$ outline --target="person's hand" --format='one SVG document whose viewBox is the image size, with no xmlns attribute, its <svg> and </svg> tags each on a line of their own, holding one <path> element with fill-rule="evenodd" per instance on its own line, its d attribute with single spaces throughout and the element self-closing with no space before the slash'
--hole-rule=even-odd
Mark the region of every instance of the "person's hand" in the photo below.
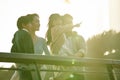
<svg viewBox="0 0 120 80">
<path fill-rule="evenodd" d="M 75 24 L 74 27 L 80 27 L 80 24 Z"/>
<path fill-rule="evenodd" d="M 84 57 L 84 53 L 77 53 L 73 56 L 78 57 Z"/>
<path fill-rule="evenodd" d="M 79 23 L 74 25 L 74 27 L 80 27 L 81 23 L 82 22 Z"/>
<path fill-rule="evenodd" d="M 84 57 L 85 55 L 84 56 L 85 52 L 83 49 L 81 49 L 79 50 L 75 53 L 76 58 L 77 57 Z"/>
</svg>

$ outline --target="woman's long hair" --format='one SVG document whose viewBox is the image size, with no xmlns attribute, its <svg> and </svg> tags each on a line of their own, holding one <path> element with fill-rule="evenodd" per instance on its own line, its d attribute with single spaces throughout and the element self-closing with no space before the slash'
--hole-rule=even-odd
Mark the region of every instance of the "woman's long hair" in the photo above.
<svg viewBox="0 0 120 80">
<path fill-rule="evenodd" d="M 54 24 L 53 24 L 55 20 L 60 19 L 61 16 L 57 13 L 53 13 L 55 14 L 51 14 L 49 18 L 48 27 L 48 29 L 46 33 L 47 44 L 49 45 L 52 41 L 51 30 L 52 27 L 54 27 Z"/>
</svg>

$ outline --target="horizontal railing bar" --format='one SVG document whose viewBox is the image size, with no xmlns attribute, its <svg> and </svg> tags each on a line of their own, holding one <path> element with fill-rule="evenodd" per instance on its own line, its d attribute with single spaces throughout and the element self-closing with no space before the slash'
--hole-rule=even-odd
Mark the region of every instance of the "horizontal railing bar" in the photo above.
<svg viewBox="0 0 120 80">
<path fill-rule="evenodd" d="M 28 71 L 36 71 L 33 69 L 25 69 L 21 68 L 23 69 L 17 68 L 7 68 L 1 67 L 0 70 L 15 70 Z"/>
<path fill-rule="evenodd" d="M 120 64 L 120 60 L 112 59 L 97 58 L 86 58 L 88 57 L 82 58 L 71 57 L 59 56 L 51 56 L 43 55 L 29 54 L 25 53 L 27 54 L 19 53 L 20 54 L 16 53 L 6 53 L 0 52 L 0 62 L 8 62 L 23 63 L 29 63 L 27 64 L 31 63 L 29 64 L 33 63 L 44 64 L 59 65 L 68 65 L 75 66 L 86 65 L 94 63 L 99 64 L 112 64 L 116 65 Z"/>
<path fill-rule="evenodd" d="M 86 73 L 98 73 L 109 74 L 111 72 L 99 71 L 87 71 L 75 70 L 54 70 L 44 69 L 39 70 L 41 71 L 54 72 L 73 72 Z M 35 71 L 34 69 L 24 69 L 12 68 L 0 68 L 0 70 L 22 70 Z M 115 72 L 115 74 L 120 74 L 120 72 Z"/>
</svg>

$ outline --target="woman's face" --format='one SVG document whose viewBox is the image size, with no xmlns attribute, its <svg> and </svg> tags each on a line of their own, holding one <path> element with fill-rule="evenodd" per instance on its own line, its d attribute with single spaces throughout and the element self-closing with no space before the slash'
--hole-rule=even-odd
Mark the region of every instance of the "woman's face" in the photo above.
<svg viewBox="0 0 120 80">
<path fill-rule="evenodd" d="M 32 26 L 32 30 L 35 31 L 39 31 L 40 23 L 38 15 L 37 17 L 36 15 L 33 19 L 32 24 L 31 22 Z"/>
</svg>

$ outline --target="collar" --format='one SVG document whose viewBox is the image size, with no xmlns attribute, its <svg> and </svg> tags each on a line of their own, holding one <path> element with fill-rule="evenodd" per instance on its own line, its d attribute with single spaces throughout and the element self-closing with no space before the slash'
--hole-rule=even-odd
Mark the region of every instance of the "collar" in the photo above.
<svg viewBox="0 0 120 80">
<path fill-rule="evenodd" d="M 25 32 L 29 32 L 27 29 L 23 28 L 22 30 L 27 31 Z"/>
</svg>

